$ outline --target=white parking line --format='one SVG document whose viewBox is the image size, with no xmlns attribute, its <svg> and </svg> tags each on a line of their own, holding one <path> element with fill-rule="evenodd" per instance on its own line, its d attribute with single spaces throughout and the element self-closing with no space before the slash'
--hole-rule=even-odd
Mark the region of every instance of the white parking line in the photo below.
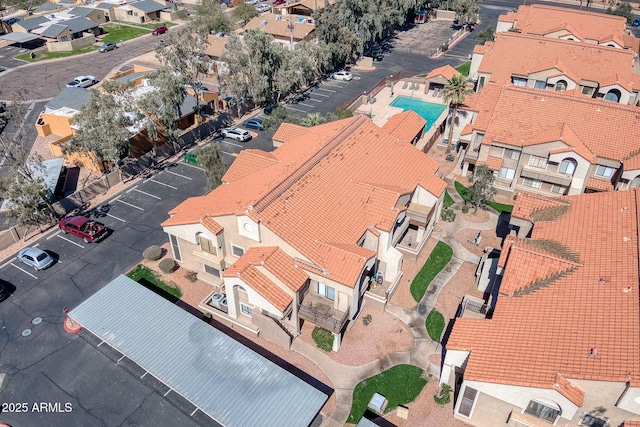
<svg viewBox="0 0 640 427">
<path fill-rule="evenodd" d="M 105 213 L 106 216 L 113 218 L 122 222 L 126 222 L 125 220 L 113 215 L 109 214 L 110 213 Z"/>
<path fill-rule="evenodd" d="M 81 248 L 83 248 L 85 247 L 67 238 L 60 235 L 57 235 L 59 238 L 77 246 Z"/>
<path fill-rule="evenodd" d="M 188 180 L 192 180 L 193 179 L 187 176 L 176 173 L 165 169 L 164 172 L 184 178 Z"/>
<path fill-rule="evenodd" d="M 20 267 L 19 267 L 12 263 L 10 263 L 11 265 L 19 270 L 20 270 L 26 274 L 37 280 L 38 278 L 34 275 L 25 270 Z"/>
<path fill-rule="evenodd" d="M 302 103 L 298 103 L 298 105 L 307 106 L 305 107 L 315 108 L 315 106 L 313 105 Z"/>
<path fill-rule="evenodd" d="M 225 140 L 221 140 L 220 143 L 223 143 L 238 147 L 242 148 L 243 147 L 245 146 L 235 143 L 229 142 Z"/>
<path fill-rule="evenodd" d="M 0 265 L 0 269 L 1 269 L 12 263 L 13 260 L 17 260 L 17 258 L 15 257 L 11 259 L 1 266 Z"/>
<path fill-rule="evenodd" d="M 334 90 L 322 88 L 318 87 L 320 88 L 317 88 L 317 90 L 321 90 L 330 92 L 334 93 L 337 91 L 335 90 Z"/>
<path fill-rule="evenodd" d="M 117 201 L 119 202 L 139 210 L 144 211 L 144 209 L 133 204 L 120 200 Z"/>
<path fill-rule="evenodd" d="M 297 109 L 287 105 L 285 105 L 285 109 L 286 107 L 287 109 L 296 111 L 304 113 L 308 113 L 308 111 Z"/>
<path fill-rule="evenodd" d="M 127 194 L 135 190 L 138 186 L 136 185 L 134 186 L 125 192 L 127 193 Z"/>
<path fill-rule="evenodd" d="M 324 86 L 328 86 L 332 87 L 341 88 L 345 86 L 346 85 L 342 85 L 335 82 L 327 82 L 322 85 Z"/>
<path fill-rule="evenodd" d="M 322 94 L 315 92 L 314 91 L 313 95 L 323 97 L 328 97 L 326 98 L 330 97 L 330 95 Z"/>
<path fill-rule="evenodd" d="M 171 188 L 175 190 L 177 190 L 177 187 L 172 186 L 168 184 L 162 183 L 164 182 L 156 181 L 155 179 L 151 178 L 144 182 L 150 181 L 158 184 L 161 185 Z"/>
<path fill-rule="evenodd" d="M 59 235 L 61 231 L 59 229 L 57 232 L 47 237 L 46 240 L 48 240 L 58 235 L 58 233 Z"/>
<path fill-rule="evenodd" d="M 231 153 L 223 151 L 220 151 L 224 154 L 229 155 L 235 157 L 239 156 L 238 155 L 237 153 Z"/>
<path fill-rule="evenodd" d="M 161 200 L 161 197 L 156 196 L 152 194 L 146 192 L 138 189 L 134 189 L 135 191 L 145 195 L 149 196 L 158 200 Z"/>
<path fill-rule="evenodd" d="M 317 100 L 312 98 L 308 98 L 309 101 L 318 102 L 316 103 L 321 103 L 324 101 L 320 100 Z"/>
<path fill-rule="evenodd" d="M 178 162 L 178 163 L 194 168 L 201 170 L 205 170 L 203 168 L 196 166 L 184 161 L 185 160 L 182 160 Z"/>
</svg>

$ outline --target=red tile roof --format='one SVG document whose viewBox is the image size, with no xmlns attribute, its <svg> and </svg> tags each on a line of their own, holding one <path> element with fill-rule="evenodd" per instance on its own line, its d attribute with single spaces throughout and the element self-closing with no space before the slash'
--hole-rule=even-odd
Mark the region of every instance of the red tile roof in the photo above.
<svg viewBox="0 0 640 427">
<path fill-rule="evenodd" d="M 615 189 L 610 181 L 606 181 L 594 178 L 588 178 L 585 185 L 585 188 L 587 188 L 600 191 L 612 191 Z"/>
<path fill-rule="evenodd" d="M 573 379 L 593 380 L 626 383 L 630 378 L 640 378 L 640 304 L 638 232 L 639 226 L 640 190 L 575 195 L 548 199 L 546 206 L 557 206 L 560 200 L 567 201 L 565 209 L 549 210 L 536 221 L 530 239 L 511 239 L 512 245 L 502 248 L 507 251 L 504 281 L 511 289 L 528 287 L 528 292 L 498 297 L 492 320 L 460 318 L 456 320 L 447 345 L 448 350 L 470 350 L 464 376 L 468 380 L 557 390 L 579 406 L 583 403 L 582 392 L 571 385 Z M 541 202 L 542 196 L 519 195 L 513 212 L 533 212 L 545 204 Z M 556 265 L 558 272 L 553 274 L 549 264 Z M 571 268 L 563 270 L 562 262 Z M 548 274 L 542 279 L 534 279 Z"/>
<path fill-rule="evenodd" d="M 394 115 L 383 125 L 382 129 L 399 140 L 408 143 L 412 143 L 414 138 L 423 131 L 426 124 L 426 120 L 412 110 L 407 110 L 407 111 Z"/>
<path fill-rule="evenodd" d="M 246 149 L 239 153 L 238 158 L 242 157 L 242 161 L 234 161 L 225 174 L 222 179 L 223 182 L 230 182 L 239 180 L 260 170 L 265 169 L 280 161 L 271 154 L 261 150 L 251 149 Z"/>
<path fill-rule="evenodd" d="M 494 171 L 498 171 L 502 168 L 503 160 L 502 158 L 492 157 L 488 157 L 486 161 L 486 165 L 489 169 Z"/>
<path fill-rule="evenodd" d="M 236 267 L 235 264 L 223 273 L 223 277 L 236 277 L 240 279 L 273 305 L 277 310 L 284 312 L 294 299 L 281 289 L 253 265 L 249 263 L 241 263 L 241 266 Z M 239 259 L 236 264 L 240 261 Z"/>
<path fill-rule="evenodd" d="M 247 215 L 283 240 L 328 276 L 348 286 L 355 286 L 365 262 L 376 253 L 353 246 L 371 226 L 386 232 L 391 231 L 401 208 L 396 207 L 400 195 L 420 187 L 439 198 L 447 184 L 437 177 L 438 164 L 419 150 L 391 135 L 375 125 L 365 115 L 351 118 L 311 128 L 308 134 L 290 140 L 271 153 L 278 161 L 265 168 L 222 185 L 205 196 L 188 199 L 170 212 L 171 217 L 162 224 L 166 227 L 197 222 L 204 216 Z M 253 162 L 253 157 L 239 155 L 230 170 L 248 170 L 241 163 L 248 159 Z"/>
<path fill-rule="evenodd" d="M 200 222 L 206 229 L 210 231 L 215 235 L 216 235 L 223 231 L 223 227 L 217 222 L 213 219 L 207 216 L 201 219 Z"/>
<path fill-rule="evenodd" d="M 440 67 L 433 70 L 426 76 L 426 79 L 430 79 L 436 77 L 441 76 L 449 81 L 455 75 L 462 74 L 453 67 L 449 65 L 444 66 Z"/>
</svg>

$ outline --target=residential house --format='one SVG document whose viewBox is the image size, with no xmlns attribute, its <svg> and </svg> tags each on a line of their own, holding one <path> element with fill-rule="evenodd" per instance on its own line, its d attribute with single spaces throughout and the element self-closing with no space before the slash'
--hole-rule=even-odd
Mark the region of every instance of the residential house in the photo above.
<svg viewBox="0 0 640 427">
<path fill-rule="evenodd" d="M 28 33 L 40 27 L 44 24 L 49 24 L 50 18 L 46 16 L 38 16 L 36 17 L 26 18 L 22 18 L 13 23 L 11 27 L 12 32 L 17 32 Z"/>
<path fill-rule="evenodd" d="M 639 50 L 639 41 L 631 32 L 626 29 L 626 18 L 599 12 L 590 12 L 567 8 L 536 4 L 534 5 L 520 5 L 516 11 L 499 16 L 496 28 L 496 33 L 511 31 L 550 38 L 562 39 L 591 44 L 604 45 L 619 48 L 629 48 L 635 52 Z"/>
<path fill-rule="evenodd" d="M 439 216 L 446 183 L 437 177 L 438 164 L 411 145 L 406 135 L 419 133 L 425 121 L 412 121 L 414 130 L 378 128 L 368 117 L 360 115 L 310 128 L 288 125 L 276 138 L 283 143 L 274 152 L 248 149 L 241 152 L 223 177 L 223 184 L 204 196 L 190 198 L 169 212 L 170 217 L 162 224 L 169 237 L 173 256 L 184 269 L 197 273 L 198 279 L 211 285 L 211 292 L 199 306 L 222 322 L 250 331 L 285 346 L 300 333 L 301 322 L 308 321 L 334 333 L 334 351 L 339 348 L 341 335 L 349 321 L 357 316 L 364 298 L 382 302 L 386 292 L 393 292 L 401 277 L 403 256 L 414 256 L 422 250 Z M 368 296 L 372 287 L 383 296 Z M 402 116 L 418 116 L 409 110 Z"/>
<path fill-rule="evenodd" d="M 103 24 L 107 22 L 105 10 L 95 7 L 75 7 L 68 12 L 77 17 L 82 17 L 90 20 L 97 24 Z"/>
<path fill-rule="evenodd" d="M 105 17 L 105 21 L 108 22 L 112 20 L 112 16 L 114 16 L 114 8 L 118 6 L 118 4 L 107 2 L 102 2 L 95 5 L 95 8 L 100 10 L 104 13 Z"/>
<path fill-rule="evenodd" d="M 291 47 L 302 41 L 312 41 L 315 37 L 315 26 L 313 19 L 303 16 L 298 16 L 290 15 L 286 16 L 270 13 L 265 13 L 249 21 L 239 32 L 241 34 L 251 29 L 257 28 L 257 29 L 273 36 L 276 42 L 282 45 Z"/>
<path fill-rule="evenodd" d="M 209 34 L 207 38 L 207 43 L 205 47 L 204 54 L 208 56 L 209 60 L 209 66 L 207 72 L 211 74 L 217 74 L 224 66 L 224 62 L 220 60 L 220 58 L 226 49 L 226 45 L 229 39 L 226 35 L 220 34 L 212 35 L 214 34 Z"/>
<path fill-rule="evenodd" d="M 147 23 L 161 20 L 161 12 L 165 9 L 170 8 L 163 2 L 161 3 L 154 0 L 142 0 L 123 5 L 113 8 L 113 19 L 133 23 Z"/>
<path fill-rule="evenodd" d="M 289 3 L 282 6 L 282 15 L 297 15 L 310 17 L 316 10 L 320 10 L 324 9 L 325 5 L 325 0 L 302 0 L 298 1 Z M 329 4 L 332 5 L 335 3 L 335 0 L 329 0 Z"/>
<path fill-rule="evenodd" d="M 527 191 L 551 195 L 577 194 L 582 192 L 605 191 L 640 186 L 640 115 L 636 107 L 590 98 L 575 90 L 563 92 L 544 91 L 508 85 L 502 86 L 490 85 L 466 100 L 461 109 L 461 121 L 467 123 L 461 132 L 460 143 L 465 151 L 463 173 L 478 165 L 485 165 L 496 173 L 496 188 L 510 192 Z"/>
<path fill-rule="evenodd" d="M 45 2 L 34 10 L 33 13 L 35 15 L 39 15 L 47 13 L 50 14 L 67 8 L 65 6 L 61 4 Z"/>
<path fill-rule="evenodd" d="M 640 101 L 640 65 L 637 52 L 631 50 L 559 39 L 552 39 L 510 32 L 498 33 L 495 41 L 475 46 L 469 76 L 473 81 L 477 81 L 476 91 L 480 92 L 486 84 L 510 82 L 517 86 L 523 86 L 543 90 L 552 90 L 559 91 L 576 89 L 588 96 L 626 104 L 637 105 Z"/>
<path fill-rule="evenodd" d="M 78 39 L 85 38 L 92 44 L 95 40 L 95 36 L 101 34 L 102 29 L 95 22 L 83 17 L 77 17 L 75 18 L 58 21 L 49 25 L 44 25 L 31 31 L 31 33 L 40 35 L 43 38 L 47 39 L 48 42 L 67 42 Z"/>
<path fill-rule="evenodd" d="M 519 238 L 512 234 L 506 238 L 498 259 L 496 300 L 491 319 L 467 317 L 457 317 L 446 343 L 446 352 L 440 380 L 455 388 L 454 416 L 473 426 L 640 426 L 640 365 L 639 234 L 640 189 L 624 191 L 557 197 L 521 193 L 515 202 L 511 224 L 520 227 Z"/>
<path fill-rule="evenodd" d="M 443 95 L 443 89 L 455 75 L 460 75 L 461 73 L 450 65 L 446 65 L 432 70 L 425 78 L 425 93 L 432 91 L 433 96 L 442 97 Z"/>
</svg>

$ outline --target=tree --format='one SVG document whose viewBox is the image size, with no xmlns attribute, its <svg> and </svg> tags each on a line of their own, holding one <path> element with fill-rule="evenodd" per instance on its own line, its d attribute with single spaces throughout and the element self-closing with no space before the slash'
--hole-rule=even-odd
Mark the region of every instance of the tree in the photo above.
<svg viewBox="0 0 640 427">
<path fill-rule="evenodd" d="M 484 28 L 484 29 L 477 33 L 474 39 L 479 41 L 481 45 L 483 45 L 487 42 L 491 41 L 495 41 L 495 28 L 491 26 L 489 26 Z"/>
<path fill-rule="evenodd" d="M 301 119 L 297 116 L 290 114 L 286 108 L 282 107 L 279 107 L 272 111 L 270 115 L 263 120 L 263 126 L 267 129 L 275 128 L 280 126 L 284 122 L 296 124 L 300 124 Z"/>
<path fill-rule="evenodd" d="M 206 39 L 209 33 L 225 32 L 233 29 L 233 25 L 226 13 L 222 10 L 221 3 L 217 0 L 198 0 L 195 5 L 195 12 L 191 22 L 194 30 L 199 34 L 201 38 Z"/>
<path fill-rule="evenodd" d="M 236 99 L 239 110 L 239 114 L 241 114 L 241 105 L 243 100 L 249 96 L 250 90 L 251 73 L 249 68 L 250 64 L 249 57 L 240 38 L 233 33 L 229 38 L 224 51 L 220 59 L 225 65 L 221 67 L 218 76 L 219 81 L 222 91 Z"/>
<path fill-rule="evenodd" d="M 153 92 L 153 96 L 158 99 L 161 109 L 159 118 L 167 141 L 175 146 L 178 142 L 179 130 L 175 122 L 182 116 L 182 105 L 186 96 L 185 85 L 185 79 L 182 75 L 178 75 L 165 68 L 160 68 L 149 75 L 152 84 L 157 90 Z"/>
<path fill-rule="evenodd" d="M 246 3 L 242 2 L 234 7 L 231 12 L 232 17 L 237 21 L 243 21 L 245 26 L 252 18 L 259 16 L 260 14 L 253 5 Z"/>
<path fill-rule="evenodd" d="M 443 92 L 444 100 L 452 107 L 452 111 L 450 123 L 448 140 L 446 152 L 448 155 L 453 145 L 453 130 L 457 116 L 457 112 L 459 105 L 463 104 L 466 96 L 472 95 L 473 91 L 467 87 L 467 78 L 461 74 L 453 75 L 448 84 L 444 87 Z"/>
<path fill-rule="evenodd" d="M 459 21 L 462 25 L 471 25 L 476 23 L 479 10 L 478 0 L 455 0 L 453 5 L 453 9 L 456 13 L 457 17 Z"/>
<path fill-rule="evenodd" d="M 210 144 L 197 150 L 197 159 L 198 163 L 204 170 L 206 178 L 208 191 L 212 190 L 219 186 L 222 182 L 222 178 L 227 171 L 227 167 L 222 158 L 222 152 L 217 144 Z"/>
<path fill-rule="evenodd" d="M 625 17 L 627 21 L 627 24 L 631 24 L 634 18 L 633 10 L 629 2 L 622 2 L 614 8 L 610 6 L 606 9 L 606 13 L 608 14 Z"/>
<path fill-rule="evenodd" d="M 495 180 L 495 176 L 491 170 L 485 166 L 479 166 L 474 170 L 473 177 L 473 186 L 469 188 L 470 203 L 474 206 L 474 212 L 477 212 L 478 208 L 481 203 L 493 202 L 493 197 L 497 192 L 493 185 Z"/>
<path fill-rule="evenodd" d="M 302 119 L 301 124 L 302 125 L 306 127 L 311 127 L 316 126 L 322 124 L 326 122 L 326 120 L 320 113 L 316 112 L 317 113 L 309 113 L 306 117 Z"/>
</svg>

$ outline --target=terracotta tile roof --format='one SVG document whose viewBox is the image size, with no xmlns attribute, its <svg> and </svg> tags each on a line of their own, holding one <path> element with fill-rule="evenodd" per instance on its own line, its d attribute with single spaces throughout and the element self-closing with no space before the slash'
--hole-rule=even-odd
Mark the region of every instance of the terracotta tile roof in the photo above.
<svg viewBox="0 0 640 427">
<path fill-rule="evenodd" d="M 461 136 L 466 135 L 471 135 L 473 132 L 473 127 L 471 123 L 465 125 L 461 132 Z"/>
<path fill-rule="evenodd" d="M 440 67 L 433 70 L 426 76 L 426 79 L 430 79 L 436 77 L 441 76 L 450 81 L 454 75 L 462 74 L 453 67 L 449 65 L 444 66 Z"/>
<path fill-rule="evenodd" d="M 510 83 L 512 75 L 525 77 L 535 73 L 547 70 L 557 70 L 558 74 L 564 75 L 579 85 L 582 81 L 599 82 L 601 86 L 619 81 L 629 92 L 632 88 L 640 88 L 640 75 L 633 73 L 633 61 L 637 54 L 630 50 L 558 39 L 507 32 L 497 33 L 495 42 L 485 47 L 485 52 L 477 72 L 491 74 L 490 83 Z"/>
<path fill-rule="evenodd" d="M 494 171 L 498 171 L 502 168 L 503 160 L 502 158 L 492 157 L 488 157 L 486 161 L 486 165 L 489 169 Z"/>
<path fill-rule="evenodd" d="M 394 137 L 403 142 L 412 143 L 413 139 L 423 130 L 426 124 L 426 120 L 412 110 L 408 110 L 393 116 L 383 125 L 382 129 Z"/>
<path fill-rule="evenodd" d="M 259 270 L 264 269 L 275 276 L 279 280 L 293 291 L 298 292 L 304 285 L 308 277 L 286 253 L 277 247 L 267 247 L 257 246 L 249 249 L 231 268 L 226 271 L 231 276 L 251 265 L 255 267 Z"/>
<path fill-rule="evenodd" d="M 539 214 L 545 210 L 550 211 L 550 209 L 559 210 L 566 210 L 570 202 L 565 198 L 556 198 L 525 192 L 519 192 L 512 210 L 512 217 L 523 219 L 534 222 L 541 216 Z"/>
<path fill-rule="evenodd" d="M 312 131 L 308 128 L 294 124 L 285 122 L 281 124 L 275 133 L 272 139 L 279 142 L 285 143 L 290 140 L 298 138 L 307 134 Z"/>
<path fill-rule="evenodd" d="M 637 107 L 584 97 L 566 96 L 563 92 L 543 91 L 507 85 L 503 86 L 487 85 L 481 93 L 472 95 L 461 108 L 479 112 L 473 124 L 474 129 L 484 131 L 483 145 L 495 141 L 512 146 L 521 147 L 548 142 L 556 138 L 574 149 L 576 153 L 590 161 L 594 156 L 621 161 L 640 149 L 640 117 Z"/>
<path fill-rule="evenodd" d="M 623 167 L 624 171 L 627 171 L 640 169 L 640 153 L 638 153 L 627 159 L 625 159 L 623 163 Z"/>
<path fill-rule="evenodd" d="M 207 38 L 208 42 L 205 48 L 204 53 L 209 56 L 215 58 L 219 58 L 223 53 L 225 51 L 226 45 L 229 39 L 228 37 L 219 37 L 215 35 L 209 34 Z"/>
<path fill-rule="evenodd" d="M 294 23 L 293 36 L 294 40 L 302 40 L 308 36 L 315 37 L 315 24 L 306 23 L 307 17 L 302 17 L 305 21 L 300 23 L 298 15 L 288 15 L 284 17 L 278 14 L 266 13 L 252 19 L 242 28 L 243 32 L 253 29 L 258 29 L 277 38 L 289 40 L 291 32 L 289 28 L 290 18 Z"/>
<path fill-rule="evenodd" d="M 603 79 L 600 83 L 600 87 L 605 87 L 614 85 L 618 85 L 630 92 L 633 90 L 633 86 L 620 74 L 616 73 L 616 74 L 611 75 L 607 78 Z"/>
<path fill-rule="evenodd" d="M 340 282 L 350 286 L 356 285 L 351 279 L 361 272 L 366 254 L 352 247 L 371 226 L 390 232 L 400 210 L 397 206 L 400 191 L 420 187 L 439 198 L 447 184 L 436 176 L 439 164 L 412 146 L 401 142 L 374 124 L 365 115 L 351 118 L 311 128 L 311 133 L 289 141 L 271 153 L 279 162 L 219 187 L 205 196 L 190 198 L 169 212 L 171 217 L 162 224 L 166 227 L 197 222 L 202 216 L 247 215 L 280 238 L 308 260 L 330 275 L 350 282 Z M 237 162 L 243 162 L 251 156 L 238 156 L 233 165 L 240 170 L 246 169 Z M 349 250 L 336 244 L 351 245 Z"/>
<path fill-rule="evenodd" d="M 213 219 L 207 216 L 207 217 L 201 219 L 200 222 L 206 229 L 210 231 L 215 235 L 216 235 L 223 231 L 224 229 L 220 224 Z"/>
<path fill-rule="evenodd" d="M 557 29 L 570 24 L 570 28 L 578 35 L 585 39 L 598 41 L 603 40 L 612 34 L 622 36 L 626 29 L 626 19 L 621 17 L 599 13 L 574 10 L 561 7 L 537 5 L 520 5 L 516 13 L 511 12 L 498 18 L 499 22 L 510 22 L 515 23 L 515 28 L 524 34 L 540 35 L 549 34 L 551 29 Z"/>
<path fill-rule="evenodd" d="M 588 178 L 585 185 L 585 188 L 602 191 L 612 191 L 615 189 L 610 181 L 606 181 L 594 178 Z"/>
<path fill-rule="evenodd" d="M 293 299 L 262 273 L 253 265 L 249 263 L 242 263 L 237 268 L 236 265 L 240 262 L 240 258 L 234 265 L 223 273 L 223 277 L 237 277 L 247 284 L 251 288 L 268 301 L 277 309 L 281 312 L 284 312 L 288 306 L 292 303 Z"/>
<path fill-rule="evenodd" d="M 240 152 L 236 160 L 231 165 L 223 177 L 221 182 L 229 182 L 236 181 L 254 173 L 274 165 L 280 161 L 270 153 L 265 152 L 261 150 L 251 149 L 247 149 Z M 239 160 L 242 156 L 242 161 L 237 161 Z"/>
<path fill-rule="evenodd" d="M 623 425 L 623 427 L 640 427 L 640 421 L 625 421 Z"/>
<path fill-rule="evenodd" d="M 581 391 L 571 386 L 571 380 L 578 379 L 626 383 L 630 378 L 640 378 L 640 289 L 638 277 L 638 236 L 640 190 L 633 190 L 568 196 L 556 199 L 548 198 L 551 205 L 559 199 L 568 200 L 566 211 L 549 219 L 536 221 L 530 239 L 516 239 L 507 249 L 510 253 L 506 259 L 505 276 L 510 273 L 512 282 L 518 281 L 516 274 L 521 271 L 546 270 L 551 258 L 536 250 L 535 242 L 545 242 L 546 248 L 560 248 L 559 253 L 572 253 L 578 256 L 579 262 L 565 261 L 575 267 L 564 274 L 551 275 L 528 293 L 511 297 L 499 296 L 492 320 L 457 318 L 446 348 L 470 351 L 464 374 L 466 380 L 555 389 L 578 405 L 582 404 Z M 525 255 L 525 244 L 532 248 L 530 256 Z M 516 206 L 524 201 L 524 197 L 518 196 Z M 523 284 L 531 276 L 526 276 L 519 281 Z M 555 256 L 554 264 L 563 258 Z"/>
</svg>

